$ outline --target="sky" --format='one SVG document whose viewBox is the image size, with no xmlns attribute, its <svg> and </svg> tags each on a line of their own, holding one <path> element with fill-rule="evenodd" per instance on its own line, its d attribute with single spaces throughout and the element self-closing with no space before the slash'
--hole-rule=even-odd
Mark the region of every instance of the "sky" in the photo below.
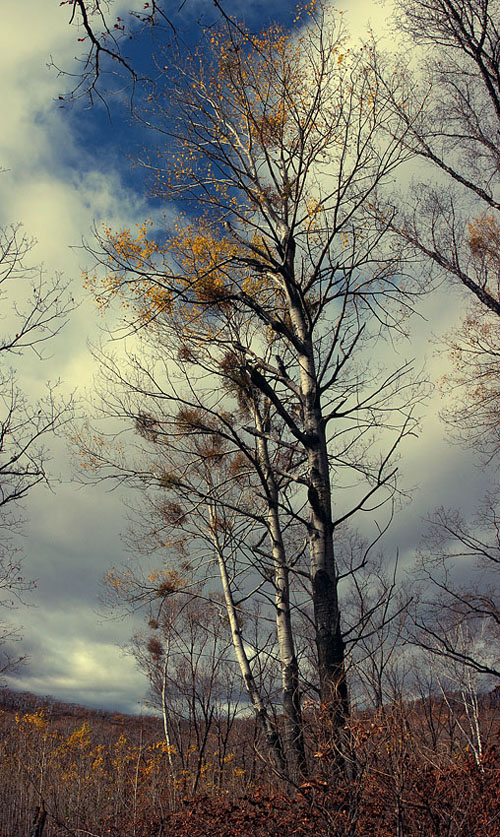
<svg viewBox="0 0 500 837">
<path fill-rule="evenodd" d="M 0 143 L 0 224 L 23 222 L 26 232 L 37 240 L 32 261 L 42 263 L 48 276 L 62 272 L 80 304 L 43 363 L 28 354 L 18 366 L 18 379 L 30 399 L 39 396 L 45 381 L 60 379 L 64 392 L 91 390 L 96 367 L 88 349 L 88 341 L 98 341 L 101 325 L 96 310 L 82 289 L 81 273 L 88 265 L 88 256 L 81 246 L 82 238 L 90 238 L 92 225 L 105 220 L 113 227 L 133 225 L 158 208 L 148 203 L 141 175 L 128 162 L 143 138 L 129 120 L 125 109 L 113 105 L 111 122 L 100 105 L 90 108 L 84 99 L 68 108 L 57 98 L 68 90 L 70 79 L 60 76 L 51 64 L 76 72 L 75 57 L 82 50 L 77 29 L 68 26 L 69 8 L 54 0 L 4 0 L 0 33 L 0 77 L 2 81 L 2 117 Z M 68 701 L 120 711 L 141 712 L 148 685 L 131 657 L 120 650 L 137 627 L 130 619 L 112 620 L 99 603 L 102 576 L 111 565 L 119 565 L 126 556 L 120 534 L 127 527 L 122 496 L 101 486 L 83 487 L 72 478 L 72 468 L 63 439 L 52 441 L 53 490 L 36 489 L 26 502 L 27 523 L 22 543 L 25 555 L 24 574 L 38 583 L 35 591 L 27 597 L 27 604 L 8 614 L 10 621 L 21 628 L 20 653 L 28 656 L 25 665 L 6 680 L 9 686 Z M 421 437 L 406 448 L 402 469 L 415 489 L 413 503 L 395 519 L 388 547 L 409 559 L 418 543 L 423 517 L 438 504 L 469 508 L 471 498 L 481 490 L 484 478 L 470 454 L 446 443 L 437 414 L 440 399 L 436 394 L 423 409 Z M 449 329 L 460 314 L 461 301 L 451 304 L 443 293 L 427 299 L 414 329 L 412 345 L 403 350 L 407 358 L 415 355 L 419 366 L 427 356 L 429 377 L 436 379 L 442 370 L 440 357 L 433 356 L 431 337 Z M 388 8 L 371 0 L 344 0 L 345 19 L 353 34 L 362 34 L 370 22 L 378 33 L 383 31 Z M 266 14 L 283 18 L 293 4 L 248 2 L 238 7 L 262 22 Z M 207 6 L 196 0 L 185 0 L 180 25 L 198 20 Z M 130 5 L 121 1 L 115 5 L 117 15 Z"/>
</svg>

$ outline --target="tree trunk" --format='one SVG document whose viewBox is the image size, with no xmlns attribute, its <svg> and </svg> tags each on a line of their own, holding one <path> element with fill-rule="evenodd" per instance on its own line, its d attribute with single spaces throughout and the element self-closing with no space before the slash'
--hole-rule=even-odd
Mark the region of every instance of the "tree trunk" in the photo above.
<svg viewBox="0 0 500 837">
<path fill-rule="evenodd" d="M 278 499 L 278 490 L 270 462 L 267 442 L 263 434 L 263 426 L 260 414 L 256 407 L 253 414 L 257 432 L 257 453 L 261 468 L 268 509 L 268 524 L 271 541 L 274 570 L 274 578 L 276 613 L 276 627 L 281 669 L 285 748 L 290 778 L 296 779 L 307 774 L 307 764 L 304 742 L 299 681 L 299 672 L 292 627 L 290 607 L 289 572 L 287 564 L 285 547 L 279 518 Z"/>
<path fill-rule="evenodd" d="M 164 733 L 165 741 L 168 748 L 168 759 L 172 774 L 175 780 L 172 753 L 172 748 L 169 730 L 167 700 L 166 686 L 167 680 L 167 671 L 169 659 L 170 641 L 169 637 L 166 642 L 162 675 L 162 693 L 161 697 L 162 701 L 162 713 Z"/>
<path fill-rule="evenodd" d="M 329 460 L 324 422 L 322 414 L 320 390 L 315 361 L 313 341 L 307 324 L 302 305 L 291 282 L 286 282 L 291 321 L 300 346 L 298 353 L 302 405 L 304 420 L 304 433 L 302 441 L 307 453 L 309 474 L 308 501 L 310 509 L 309 538 L 312 590 L 320 695 L 321 702 L 329 706 L 334 735 L 340 750 L 345 748 L 344 736 L 345 723 L 349 713 L 349 705 L 344 660 L 344 645 L 341 630 L 338 597 L 338 581 L 334 553 Z M 345 760 L 341 751 L 339 762 L 343 767 Z M 289 265 L 289 271 L 294 269 Z"/>
<path fill-rule="evenodd" d="M 47 814 L 44 805 L 43 801 L 36 809 L 30 830 L 29 837 L 42 837 L 43 831 L 45 826 Z"/>
<path fill-rule="evenodd" d="M 210 511 L 212 537 L 217 556 L 223 592 L 231 633 L 233 645 L 246 689 L 251 701 L 257 720 L 263 731 L 267 747 L 275 767 L 284 778 L 287 774 L 286 763 L 283 754 L 279 732 L 268 712 L 252 673 L 242 638 L 238 615 L 232 594 L 231 587 L 224 556 L 217 537 L 216 528 L 216 514 L 213 507 Z"/>
</svg>

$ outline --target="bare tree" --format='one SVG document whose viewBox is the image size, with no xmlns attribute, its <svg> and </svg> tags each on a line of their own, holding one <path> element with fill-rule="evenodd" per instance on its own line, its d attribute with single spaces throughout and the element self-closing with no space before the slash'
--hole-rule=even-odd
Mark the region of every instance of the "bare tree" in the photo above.
<svg viewBox="0 0 500 837">
<path fill-rule="evenodd" d="M 425 586 L 422 601 L 414 619 L 417 632 L 412 635 L 413 641 L 437 655 L 470 667 L 487 679 L 500 677 L 500 662 L 497 653 L 500 623 L 500 604 L 498 597 L 499 535 L 498 505 L 492 498 L 484 502 L 472 519 L 465 520 L 459 512 L 440 508 L 430 518 L 425 547 L 419 555 L 419 574 Z"/>
<path fill-rule="evenodd" d="M 375 71 L 392 100 L 395 122 L 387 121 L 387 132 L 392 133 L 397 125 L 406 129 L 405 144 L 425 165 L 408 189 L 394 199 L 389 211 L 402 251 L 419 259 L 418 268 L 461 289 L 468 308 L 462 328 L 445 338 L 454 368 L 442 384 L 451 398 L 443 416 L 460 441 L 469 441 L 489 458 L 498 451 L 498 318 L 500 314 L 498 245 L 500 238 L 500 197 L 498 133 L 500 126 L 499 18 L 500 8 L 497 0 L 412 0 L 399 4 L 398 27 L 421 47 L 419 64 L 400 55 L 386 64 L 380 59 Z M 394 95 L 394 73 L 401 79 Z"/>
<path fill-rule="evenodd" d="M 293 738 L 300 722 L 287 703 L 285 693 L 283 702 L 286 745 L 282 743 L 273 708 L 273 693 L 277 690 L 276 676 L 272 677 L 271 687 L 264 686 L 262 675 L 262 658 L 266 657 L 265 669 L 276 654 L 271 636 L 273 617 L 268 613 L 260 619 L 263 630 L 254 631 L 253 608 L 261 604 L 263 610 L 269 610 L 274 582 L 272 554 L 266 544 L 266 513 L 248 478 L 249 468 L 230 454 L 222 438 L 217 435 L 212 421 L 209 441 L 181 434 L 175 445 L 166 427 L 149 418 L 147 430 L 143 413 L 139 422 L 140 436 L 150 441 L 154 433 L 154 445 L 151 451 L 157 464 L 151 471 L 142 471 L 129 458 L 127 470 L 115 461 L 111 477 L 139 482 L 146 502 L 142 506 L 132 534 L 132 545 L 145 555 L 159 549 L 167 551 L 167 560 L 176 562 L 176 570 L 155 570 L 146 576 L 129 567 L 122 571 L 114 571 L 107 579 L 111 600 L 132 607 L 159 600 L 160 610 L 168 609 L 167 598 L 181 590 L 186 601 L 200 599 L 211 612 L 225 611 L 225 627 L 231 637 L 235 663 L 239 666 L 241 678 L 273 762 L 281 775 L 287 775 L 284 750 L 291 765 L 304 760 L 302 738 Z M 101 447 L 98 461 L 95 449 L 86 451 L 92 464 L 109 469 L 109 452 Z M 283 616 L 279 611 L 283 596 L 275 589 L 277 633 Z M 283 690 L 290 688 L 290 675 L 283 671 Z M 158 477 L 162 482 L 158 493 Z"/>
<path fill-rule="evenodd" d="M 23 578 L 20 553 L 15 536 L 21 530 L 23 518 L 22 505 L 28 494 L 39 484 L 49 485 L 47 438 L 61 428 L 70 417 L 71 405 L 56 397 L 56 385 L 48 385 L 45 397 L 32 404 L 18 384 L 15 369 L 8 366 L 16 364 L 24 353 L 32 351 L 41 362 L 47 344 L 58 334 L 74 304 L 60 279 L 50 282 L 46 280 L 41 270 L 30 267 L 26 261 L 34 244 L 18 226 L 13 225 L 0 230 L 0 303 L 2 307 L 1 325 L 6 322 L 8 330 L 0 334 L 0 588 L 3 592 L 1 607 L 13 607 L 33 585 Z M 0 639 L 4 642 L 15 638 L 8 625 L 2 623 Z M 14 663 L 15 659 L 7 654 L 0 667 L 3 672 Z"/>
<path fill-rule="evenodd" d="M 461 293 L 466 305 L 462 326 L 443 338 L 452 363 L 440 383 L 447 398 L 442 415 L 453 439 L 470 446 L 489 462 L 498 456 L 499 351 L 500 195 L 498 134 L 500 127 L 500 4 L 495 0 L 411 0 L 398 4 L 398 27 L 420 47 L 418 62 L 400 56 L 384 65 L 382 60 L 374 70 L 386 89 L 393 88 L 393 72 L 399 75 L 400 85 L 391 97 L 395 122 L 386 124 L 390 134 L 396 124 L 406 128 L 405 143 L 422 163 L 410 188 L 395 198 L 390 207 L 391 223 L 402 251 L 418 260 L 418 270 L 445 281 Z M 422 643 L 459 661 L 463 655 L 476 670 L 497 669 L 497 662 L 487 662 L 479 643 L 475 651 L 457 651 L 456 632 L 496 631 L 497 607 L 493 579 L 496 561 L 496 504 L 487 500 L 472 519 L 441 509 L 431 516 L 431 533 L 421 555 L 423 576 L 429 585 L 417 617 Z"/>
<path fill-rule="evenodd" d="M 180 787 L 183 783 L 195 794 L 204 778 L 220 789 L 224 785 L 230 753 L 229 747 L 233 725 L 241 706 L 241 679 L 236 676 L 236 665 L 231 650 L 231 640 L 224 624 L 224 606 L 212 605 L 204 599 L 179 594 L 163 601 L 157 609 L 157 616 L 149 619 L 149 632 L 134 638 L 131 650 L 150 680 L 152 697 L 155 705 L 162 711 L 166 741 L 170 748 L 168 754 L 174 782 Z"/>
<path fill-rule="evenodd" d="M 125 91 L 129 94 L 130 105 L 134 111 L 134 100 L 137 90 L 148 84 L 156 74 L 153 54 L 130 57 L 130 40 L 146 39 L 147 43 L 160 41 L 164 50 L 173 47 L 184 34 L 178 30 L 183 10 L 190 23 L 190 39 L 198 28 L 200 40 L 213 25 L 222 19 L 239 30 L 237 20 L 229 15 L 219 0 L 215 0 L 200 13 L 200 9 L 193 4 L 193 15 L 189 14 L 189 1 L 176 5 L 160 0 L 151 0 L 143 4 L 142 9 L 132 8 L 125 12 L 120 7 L 116 10 L 114 0 L 64 0 L 59 4 L 68 15 L 68 25 L 74 28 L 81 54 L 72 68 L 53 65 L 56 70 L 71 82 L 68 93 L 59 97 L 62 101 L 72 102 L 85 97 L 92 105 L 97 101 L 103 103 L 110 113 L 110 100 L 118 93 L 122 96 Z"/>
</svg>

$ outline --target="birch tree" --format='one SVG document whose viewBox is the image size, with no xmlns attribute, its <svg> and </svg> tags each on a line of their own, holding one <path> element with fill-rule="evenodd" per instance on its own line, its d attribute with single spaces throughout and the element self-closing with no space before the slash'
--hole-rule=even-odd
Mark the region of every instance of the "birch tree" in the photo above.
<svg viewBox="0 0 500 837">
<path fill-rule="evenodd" d="M 137 480 L 143 492 L 150 492 L 134 526 L 131 544 L 143 554 L 167 548 L 179 568 L 175 571 L 155 571 L 146 577 L 130 569 L 109 575 L 107 581 L 114 598 L 131 606 L 150 601 L 164 611 L 168 596 L 180 590 L 189 598 L 207 601 L 217 610 L 224 608 L 235 657 L 249 699 L 273 762 L 282 776 L 305 772 L 305 757 L 300 710 L 297 657 L 291 624 L 289 575 L 290 535 L 286 557 L 283 538 L 279 539 L 278 558 L 275 545 L 266 543 L 280 525 L 277 514 L 270 515 L 269 504 L 259 491 L 259 485 L 251 482 L 252 471 L 259 468 L 258 453 L 241 438 L 239 448 L 229 447 L 227 421 L 215 423 L 217 416 L 185 409 L 168 418 L 164 413 L 162 421 L 140 413 L 139 424 L 141 438 L 154 442 L 155 467 L 151 471 L 141 471 L 136 463 L 115 463 L 108 476 Z M 262 657 L 280 659 L 284 742 L 276 724 L 273 693 L 277 689 L 275 673 L 271 677 L 271 685 L 264 685 L 262 675 Z M 86 464 L 109 470 L 108 451 L 84 450 L 80 439 L 79 445 Z M 252 631 L 255 606 L 262 610 L 263 630 Z M 129 402 L 113 412 L 133 419 L 135 411 Z M 269 635 L 274 617 L 267 611 L 274 606 L 277 650 Z M 232 438 L 238 440 L 237 428 L 231 427 Z M 141 389 L 137 409 L 146 396 Z M 214 571 L 219 582 L 214 591 Z M 266 487 L 265 478 L 261 483 L 261 493 Z M 161 493 L 156 490 L 159 479 L 162 487 Z M 204 583 L 203 592 L 196 585 Z"/>
<path fill-rule="evenodd" d="M 392 114 L 391 100 L 370 67 L 371 44 L 356 54 L 350 49 L 334 12 L 310 9 L 302 34 L 291 34 L 276 26 L 255 37 L 233 26 L 212 32 L 204 49 L 169 63 L 145 116 L 160 144 L 145 162 L 152 168 L 156 196 L 186 207 L 174 223 L 155 230 L 147 220 L 137 231 L 104 229 L 92 251 L 102 268 L 88 277 L 99 304 L 106 306 L 116 296 L 126 302 L 125 327 L 139 334 L 140 346 L 128 374 L 118 360 L 103 357 L 104 367 L 119 389 L 105 395 L 106 411 L 133 420 L 144 438 L 161 454 L 152 469 L 125 462 L 112 466 L 107 451 L 88 450 L 88 463 L 115 477 L 143 481 L 174 496 L 188 485 L 216 531 L 219 510 L 233 508 L 224 487 L 242 479 L 259 512 L 253 512 L 246 499 L 246 522 L 253 520 L 254 568 L 262 553 L 271 570 L 260 569 L 274 590 L 276 629 L 288 717 L 300 727 L 296 642 L 290 607 L 290 575 L 295 580 L 294 596 L 309 597 L 316 652 L 315 683 L 321 702 L 328 706 L 340 741 L 349 710 L 334 542 L 335 528 L 356 514 L 371 513 L 395 496 L 397 467 L 392 459 L 402 439 L 415 430 L 413 411 L 417 396 L 410 363 L 404 362 L 389 371 L 371 357 L 378 340 L 402 329 L 417 290 L 407 285 L 399 258 L 385 247 L 384 235 L 391 225 L 371 222 L 376 195 L 406 156 L 401 134 L 389 139 L 382 127 Z M 224 461 L 228 476 L 212 490 L 209 481 L 215 460 Z M 339 744 L 339 764 L 347 759 Z M 205 469 L 200 490 L 200 462 Z"/>
</svg>

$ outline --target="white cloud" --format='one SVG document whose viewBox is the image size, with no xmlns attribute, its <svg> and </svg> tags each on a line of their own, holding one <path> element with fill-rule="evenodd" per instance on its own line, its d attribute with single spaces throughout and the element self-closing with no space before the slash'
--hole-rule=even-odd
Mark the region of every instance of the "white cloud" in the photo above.
<svg viewBox="0 0 500 837">
<path fill-rule="evenodd" d="M 123 653 L 117 645 L 107 639 L 109 632 L 106 625 L 101 627 L 101 637 L 93 638 L 90 626 L 86 624 L 85 613 L 75 613 L 79 627 L 85 636 L 75 636 L 68 622 L 68 614 L 63 614 L 63 618 L 54 620 L 44 615 L 43 624 L 39 626 L 43 642 L 25 641 L 25 646 L 31 655 L 26 666 L 22 667 L 16 676 L 7 678 L 8 684 L 19 690 L 23 690 L 42 695 L 50 695 L 69 702 L 76 702 L 99 707 L 137 713 L 145 691 L 145 682 L 132 657 Z"/>
<path fill-rule="evenodd" d="M 108 151 L 106 158 L 84 145 L 75 113 L 60 109 L 57 97 L 69 84 L 46 66 L 51 56 L 58 65 L 71 69 L 78 32 L 68 27 L 68 7 L 60 8 L 57 2 L 7 0 L 4 4 L 0 34 L 0 72 L 2 79 L 2 129 L 0 133 L 0 167 L 7 170 L 0 175 L 0 224 L 23 222 L 26 232 L 39 241 L 32 254 L 32 263 L 43 263 L 48 276 L 60 271 L 67 277 L 76 298 L 82 298 L 81 273 L 89 259 L 79 247 L 83 235 L 88 235 L 94 220 L 106 220 L 116 227 L 135 222 L 147 213 L 143 198 L 124 185 L 120 172 L 122 160 Z M 113 642 L 127 640 L 131 625 L 96 625 L 96 596 L 99 578 L 110 563 L 120 560 L 122 548 L 118 533 L 124 528 L 123 511 L 116 497 L 100 490 L 76 491 L 73 485 L 55 486 L 56 494 L 41 490 L 31 495 L 26 506 L 31 525 L 23 544 L 26 556 L 25 569 L 27 577 L 39 578 L 38 589 L 31 599 L 37 606 L 12 612 L 12 622 L 23 625 L 23 651 L 29 654 L 28 666 L 8 682 L 15 687 L 75 701 L 134 709 L 136 700 L 143 694 L 147 685 L 130 658 L 125 658 Z M 18 361 L 18 381 L 29 395 L 39 394 L 45 380 L 61 378 L 66 392 L 92 381 L 93 365 L 85 341 L 96 334 L 98 321 L 94 307 L 85 302 L 72 316 L 69 325 L 50 347 L 50 358 L 42 364 L 32 354 Z M 68 472 L 67 454 L 63 443 L 53 444 L 52 473 Z M 12 284 L 10 298 L 19 302 L 24 287 Z"/>
<path fill-rule="evenodd" d="M 350 34 L 356 38 L 364 38 L 371 29 L 377 33 L 377 37 L 383 38 L 388 35 L 391 24 L 394 4 L 388 0 L 345 0 L 334 4 L 335 7 L 345 14 L 345 24 Z"/>
</svg>

